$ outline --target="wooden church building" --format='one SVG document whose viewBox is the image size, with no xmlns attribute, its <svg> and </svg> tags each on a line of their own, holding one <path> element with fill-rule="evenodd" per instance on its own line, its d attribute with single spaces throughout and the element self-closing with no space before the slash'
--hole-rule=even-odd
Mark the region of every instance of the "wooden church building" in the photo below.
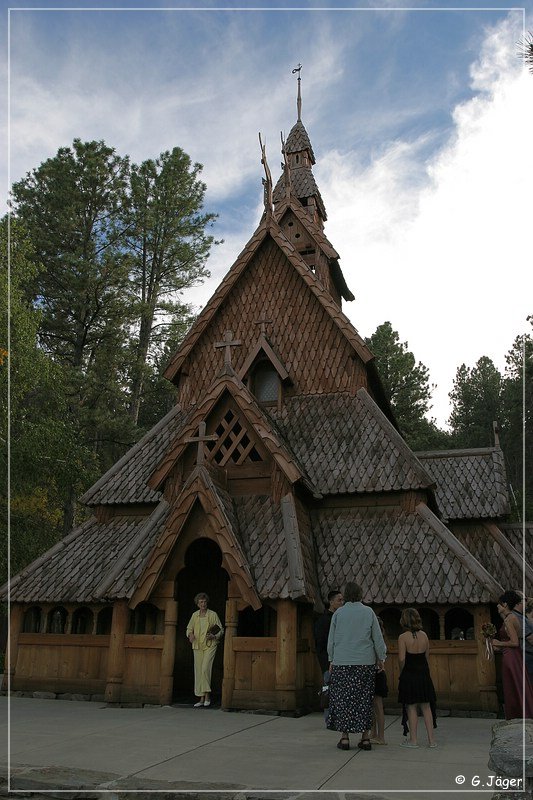
<svg viewBox="0 0 533 800">
<path fill-rule="evenodd" d="M 395 645 L 402 608 L 416 605 L 432 642 L 431 666 L 440 707 L 497 710 L 494 662 L 485 661 L 479 640 L 481 623 L 491 620 L 491 605 L 504 589 L 521 587 L 523 563 L 518 531 L 505 523 L 509 510 L 503 455 L 498 446 L 476 450 L 414 454 L 401 436 L 388 403 L 370 349 L 342 311 L 342 301 L 354 300 L 339 265 L 339 255 L 325 233 L 326 209 L 313 175 L 314 151 L 301 118 L 301 97 L 298 89 L 298 117 L 284 145 L 284 172 L 274 188 L 265 158 L 265 210 L 259 225 L 176 352 L 164 375 L 178 387 L 177 405 L 80 498 L 93 515 L 11 581 L 10 656 L 6 677 L 12 691 L 84 694 L 113 703 L 169 703 L 193 695 L 192 653 L 184 632 L 197 591 L 207 592 L 226 629 L 214 666 L 214 690 L 224 709 L 298 710 L 313 707 L 320 678 L 313 642 L 313 622 L 329 589 L 354 579 L 364 586 L 364 598 L 383 619 L 390 647 L 386 665 L 390 687 L 397 686 L 398 670 Z M 532 584 L 533 571 L 525 566 L 527 583 Z"/>
</svg>

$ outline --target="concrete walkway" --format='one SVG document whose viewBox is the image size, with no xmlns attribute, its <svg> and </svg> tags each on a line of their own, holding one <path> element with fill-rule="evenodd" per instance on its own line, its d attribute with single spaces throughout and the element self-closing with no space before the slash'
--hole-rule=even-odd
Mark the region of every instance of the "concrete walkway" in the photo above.
<svg viewBox="0 0 533 800">
<path fill-rule="evenodd" d="M 11 790 L 85 790 L 92 797 L 112 797 L 98 793 L 111 789 L 113 794 L 130 790 L 185 791 L 202 798 L 294 798 L 305 792 L 305 799 L 318 798 L 317 790 L 332 792 L 322 798 L 381 800 L 405 797 L 445 800 L 473 798 L 473 793 L 489 798 L 494 790 L 487 765 L 493 719 L 439 718 L 437 749 L 427 749 L 423 724 L 420 749 L 401 748 L 402 732 L 399 717 L 386 716 L 388 746 L 373 746 L 371 753 L 352 748 L 346 752 L 335 748 L 339 735 L 325 729 L 320 713 L 297 718 L 171 706 L 134 709 L 110 708 L 102 703 L 13 697 L 9 699 L 1 696 L 1 732 L 10 745 L 3 769 L 9 768 Z M 199 793 L 208 790 L 215 795 Z"/>
</svg>

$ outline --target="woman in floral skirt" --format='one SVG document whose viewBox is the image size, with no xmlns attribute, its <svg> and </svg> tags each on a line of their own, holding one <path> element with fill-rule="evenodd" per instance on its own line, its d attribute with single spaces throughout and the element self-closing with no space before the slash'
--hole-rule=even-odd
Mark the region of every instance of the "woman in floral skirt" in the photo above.
<svg viewBox="0 0 533 800">
<path fill-rule="evenodd" d="M 342 732 L 337 747 L 343 750 L 350 750 L 349 733 L 362 733 L 358 746 L 364 750 L 371 750 L 369 734 L 372 723 L 376 668 L 382 668 L 386 653 L 386 648 L 378 620 L 373 610 L 362 604 L 362 589 L 358 584 L 351 582 L 346 585 L 344 592 L 344 605 L 333 614 L 328 641 L 328 654 L 330 665 L 330 677 L 329 708 L 326 724 L 327 728 Z"/>
</svg>

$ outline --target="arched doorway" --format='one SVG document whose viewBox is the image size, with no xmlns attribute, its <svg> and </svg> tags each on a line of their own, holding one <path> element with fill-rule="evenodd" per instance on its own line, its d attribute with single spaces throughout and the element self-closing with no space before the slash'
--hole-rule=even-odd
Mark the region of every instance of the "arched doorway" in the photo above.
<svg viewBox="0 0 533 800">
<path fill-rule="evenodd" d="M 194 541 L 188 548 L 185 555 L 185 567 L 177 574 L 175 582 L 175 597 L 178 602 L 178 613 L 174 678 L 174 701 L 193 702 L 194 681 L 192 648 L 186 638 L 185 631 L 191 615 L 197 608 L 194 604 L 194 596 L 200 592 L 206 592 L 210 598 L 209 607 L 217 612 L 224 625 L 225 607 L 227 596 L 228 575 L 222 567 L 222 553 L 217 544 L 209 538 L 201 538 Z M 220 699 L 223 673 L 223 653 L 224 645 L 223 640 L 218 647 L 213 667 L 212 680 L 212 697 L 215 702 Z"/>
</svg>

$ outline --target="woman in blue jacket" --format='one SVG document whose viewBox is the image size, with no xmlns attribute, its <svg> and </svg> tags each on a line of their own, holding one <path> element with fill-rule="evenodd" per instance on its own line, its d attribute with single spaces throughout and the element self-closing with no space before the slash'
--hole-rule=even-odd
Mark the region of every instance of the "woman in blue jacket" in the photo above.
<svg viewBox="0 0 533 800">
<path fill-rule="evenodd" d="M 344 591 L 344 605 L 333 614 L 328 641 L 328 655 L 330 663 L 330 692 L 329 711 L 326 722 L 327 728 L 341 732 L 341 738 L 336 747 L 347 751 L 350 747 L 349 733 L 359 731 L 362 735 L 358 747 L 364 750 L 372 750 L 369 735 L 372 724 L 376 666 L 381 670 L 386 656 L 386 647 L 377 617 L 371 608 L 362 604 L 362 589 L 357 583 L 348 582 Z"/>
</svg>

